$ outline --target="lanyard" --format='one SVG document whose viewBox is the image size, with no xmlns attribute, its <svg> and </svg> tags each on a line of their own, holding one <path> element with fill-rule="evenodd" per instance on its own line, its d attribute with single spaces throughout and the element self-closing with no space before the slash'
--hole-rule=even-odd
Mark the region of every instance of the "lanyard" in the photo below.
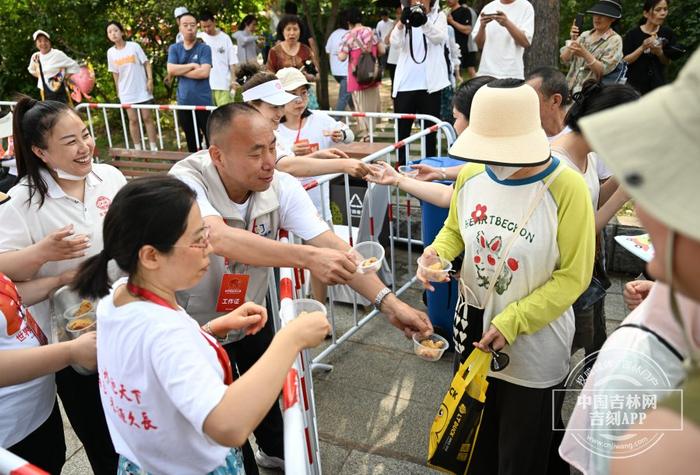
<svg viewBox="0 0 700 475">
<path fill-rule="evenodd" d="M 218 342 L 214 341 L 200 329 L 201 334 L 209 344 L 215 351 L 220 364 L 224 373 L 224 383 L 229 386 L 233 381 L 233 376 L 231 364 L 228 355 L 222 346 Z M 179 310 L 161 297 L 151 291 L 135 285 L 129 282 L 127 285 L 127 289 L 133 296 L 140 297 L 151 302 L 174 310 Z"/>
<path fill-rule="evenodd" d="M 300 116 L 299 125 L 295 140 L 294 144 L 295 143 L 299 142 L 300 134 L 302 129 L 303 123 L 303 116 L 304 115 Z"/>
</svg>

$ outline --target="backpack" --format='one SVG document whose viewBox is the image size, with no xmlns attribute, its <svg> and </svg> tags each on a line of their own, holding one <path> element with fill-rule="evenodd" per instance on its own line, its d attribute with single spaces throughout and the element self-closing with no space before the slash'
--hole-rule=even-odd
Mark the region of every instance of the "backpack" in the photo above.
<svg viewBox="0 0 700 475">
<path fill-rule="evenodd" d="M 368 48 L 363 47 L 355 35 L 354 40 L 361 50 L 362 50 L 358 61 L 352 70 L 352 73 L 359 85 L 367 86 L 381 80 L 383 72 L 379 58 L 372 53 L 371 46 Z"/>
</svg>

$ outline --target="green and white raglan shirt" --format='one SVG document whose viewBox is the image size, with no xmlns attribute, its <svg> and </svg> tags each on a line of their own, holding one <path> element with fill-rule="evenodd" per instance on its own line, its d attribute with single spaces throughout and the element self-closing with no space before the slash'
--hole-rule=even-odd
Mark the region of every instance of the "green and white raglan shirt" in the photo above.
<svg viewBox="0 0 700 475">
<path fill-rule="evenodd" d="M 510 357 L 510 365 L 503 370 L 490 376 L 523 386 L 535 388 L 546 388 L 562 382 L 569 369 L 570 350 L 575 328 L 572 304 L 589 285 L 592 273 L 595 239 L 594 220 L 589 193 L 582 176 L 554 158 L 550 166 L 535 176 L 523 179 L 508 179 L 501 181 L 483 164 L 467 164 L 461 171 L 457 179 L 448 217 L 432 245 L 441 257 L 451 260 L 465 251 L 461 277 L 479 303 L 484 306 L 484 332 L 492 323 L 509 341 L 505 351 Z M 514 233 L 520 234 L 512 247 L 496 283 L 490 302 L 483 302 L 498 261 Z M 552 183 L 523 229 L 518 224 L 524 218 L 548 176 L 559 166 L 566 167 Z M 457 351 L 470 353 L 472 346 L 466 340 L 467 322 L 455 315 L 454 336 Z"/>
</svg>

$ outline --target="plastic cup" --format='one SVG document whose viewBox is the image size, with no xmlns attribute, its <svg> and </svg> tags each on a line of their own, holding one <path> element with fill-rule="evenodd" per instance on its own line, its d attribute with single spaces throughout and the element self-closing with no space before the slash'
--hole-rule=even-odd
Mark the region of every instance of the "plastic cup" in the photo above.
<svg viewBox="0 0 700 475">
<path fill-rule="evenodd" d="M 422 337 L 414 334 L 413 339 L 414 353 L 422 359 L 434 362 L 440 360 L 449 345 L 448 341 L 440 335 L 433 334 L 428 337 Z M 434 348 L 425 345 L 426 340 L 431 340 L 433 344 L 437 343 L 436 347 L 441 344 L 441 348 Z"/>
<path fill-rule="evenodd" d="M 88 332 L 96 330 L 96 319 L 93 317 L 86 314 L 80 317 L 70 320 L 66 325 L 66 330 L 68 335 L 70 339 L 76 339 L 81 335 Z"/>
<path fill-rule="evenodd" d="M 451 262 L 438 256 L 435 256 L 428 259 L 428 262 L 423 262 L 422 257 L 417 259 L 419 270 L 426 279 L 431 282 L 444 282 L 449 275 L 449 271 L 453 270 Z"/>
<path fill-rule="evenodd" d="M 405 176 L 410 178 L 414 178 L 418 176 L 419 172 L 419 170 L 415 169 L 410 165 L 404 165 L 398 167 L 398 172 Z"/>
<path fill-rule="evenodd" d="M 295 319 L 299 315 L 304 312 L 308 313 L 317 312 L 322 312 L 327 318 L 327 310 L 325 305 L 313 299 L 296 299 L 292 301 L 294 308 Z"/>
<path fill-rule="evenodd" d="M 385 255 L 385 250 L 380 244 L 374 241 L 366 241 L 356 244 L 353 248 L 357 264 L 357 272 L 362 274 L 376 272 L 381 268 Z"/>
<path fill-rule="evenodd" d="M 75 319 L 82 316 L 91 316 L 94 320 L 96 313 L 96 306 L 92 301 L 91 303 L 92 305 L 90 309 L 84 312 L 80 313 L 79 312 L 82 303 L 68 307 L 63 314 L 63 318 L 68 321 Z"/>
</svg>

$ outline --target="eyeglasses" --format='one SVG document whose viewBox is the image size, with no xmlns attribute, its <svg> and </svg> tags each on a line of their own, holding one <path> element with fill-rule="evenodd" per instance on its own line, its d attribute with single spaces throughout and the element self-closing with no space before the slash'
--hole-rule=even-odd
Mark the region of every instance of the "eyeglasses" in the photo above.
<svg viewBox="0 0 700 475">
<path fill-rule="evenodd" d="M 202 233 L 201 237 L 194 242 L 188 245 L 174 245 L 171 247 L 186 247 L 191 248 L 206 249 L 209 245 L 210 230 L 210 226 L 204 226 L 202 229 Z"/>
<path fill-rule="evenodd" d="M 303 102 L 303 101 L 308 99 L 309 95 L 309 94 L 308 90 L 304 90 L 300 93 L 299 93 L 295 99 L 295 102 Z"/>
</svg>

